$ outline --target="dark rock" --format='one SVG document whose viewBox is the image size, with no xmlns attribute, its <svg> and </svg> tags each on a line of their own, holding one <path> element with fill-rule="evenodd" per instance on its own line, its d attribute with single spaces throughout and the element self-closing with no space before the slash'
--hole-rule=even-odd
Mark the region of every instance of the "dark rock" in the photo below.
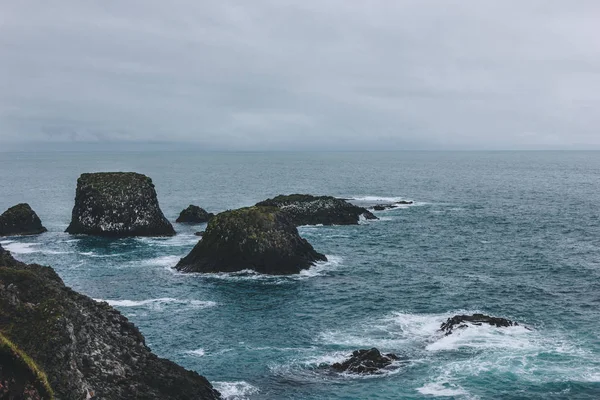
<svg viewBox="0 0 600 400">
<path fill-rule="evenodd" d="M 382 211 L 393 207 L 390 205 L 375 205 L 374 207 L 373 205 L 373 210 L 378 211 Z"/>
<path fill-rule="evenodd" d="M 360 374 L 374 374 L 383 373 L 382 369 L 389 367 L 400 358 L 398 356 L 391 353 L 383 355 L 378 349 L 374 348 L 367 350 L 357 350 L 353 352 L 351 357 L 342 363 L 334 363 L 331 368 L 339 372 L 346 372 Z"/>
<path fill-rule="evenodd" d="M 376 219 L 378 218 L 365 208 L 354 205 L 344 200 L 330 196 L 317 196 L 298 194 L 280 195 L 274 198 L 263 201 L 256 204 L 258 206 L 276 207 L 288 214 L 292 221 L 296 226 L 305 225 L 315 225 L 319 224 L 328 225 L 349 225 L 358 224 L 361 216 L 367 219 Z"/>
<path fill-rule="evenodd" d="M 22 354 L 26 354 L 38 370 L 45 374 L 57 399 L 85 399 L 87 395 L 100 399 L 197 399 L 208 400 L 219 399 L 220 395 L 205 378 L 195 372 L 187 370 L 168 360 L 156 357 L 146 345 L 144 337 L 128 319 L 104 302 L 97 302 L 66 287 L 52 268 L 34 264 L 28 265 L 13 259 L 11 255 L 0 247 L 0 331 Z M 0 356 L 0 371 L 13 370 L 10 362 Z M 33 386 L 42 394 L 43 387 Z"/>
<path fill-rule="evenodd" d="M 40 219 L 27 203 L 21 203 L 10 208 L 0 215 L 0 236 L 19 235 L 30 235 L 42 233 L 48 230 L 44 227 L 43 227 Z"/>
<path fill-rule="evenodd" d="M 468 327 L 467 323 L 474 325 L 479 325 L 486 324 L 497 327 L 503 327 L 518 326 L 518 323 L 504 318 L 493 317 L 482 314 L 475 314 L 471 315 L 457 315 L 447 319 L 446 322 L 442 323 L 440 327 L 441 331 L 445 332 L 446 335 L 450 335 L 454 329 L 462 329 Z"/>
<path fill-rule="evenodd" d="M 205 231 L 198 231 L 197 233 L 196 231 L 194 235 L 202 237 L 204 235 Z"/>
<path fill-rule="evenodd" d="M 180 260 L 175 269 L 186 272 L 233 272 L 248 269 L 267 274 L 294 274 L 310 267 L 315 261 L 326 260 L 325 256 L 319 253 L 304 239 L 300 237 L 296 228 L 287 215 L 275 207 L 259 207 L 255 206 L 223 212 L 217 215 L 209 222 L 203 237 L 187 256 Z"/>
<path fill-rule="evenodd" d="M 209 213 L 203 209 L 197 206 L 193 205 L 189 205 L 186 209 L 182 210 L 179 216 L 175 222 L 182 223 L 205 223 L 209 221 L 214 215 L 213 213 Z"/>
<path fill-rule="evenodd" d="M 173 227 L 160 210 L 155 189 L 151 179 L 145 175 L 134 173 L 116 172 L 112 173 L 83 173 L 78 180 L 74 207 L 72 213 L 72 220 L 66 231 L 72 234 L 85 234 L 116 237 L 137 236 L 171 236 L 175 234 Z"/>
<path fill-rule="evenodd" d="M 381 211 L 389 209 L 397 208 L 400 205 L 410 205 L 415 203 L 412 201 L 408 201 L 402 200 L 397 202 L 388 204 L 379 204 L 372 206 L 372 209 L 376 211 Z"/>
</svg>

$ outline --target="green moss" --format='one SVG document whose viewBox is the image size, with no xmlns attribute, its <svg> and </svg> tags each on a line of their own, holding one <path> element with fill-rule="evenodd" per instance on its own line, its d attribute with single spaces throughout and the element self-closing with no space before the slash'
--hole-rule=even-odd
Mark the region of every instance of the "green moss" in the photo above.
<svg viewBox="0 0 600 400">
<path fill-rule="evenodd" d="M 54 399 L 54 394 L 46 375 L 28 355 L 22 351 L 11 341 L 0 332 L 0 355 L 5 356 L 9 359 L 14 360 L 15 366 L 14 370 L 18 369 L 22 369 L 28 372 L 33 380 L 33 384 L 41 396 L 45 399 Z"/>
</svg>

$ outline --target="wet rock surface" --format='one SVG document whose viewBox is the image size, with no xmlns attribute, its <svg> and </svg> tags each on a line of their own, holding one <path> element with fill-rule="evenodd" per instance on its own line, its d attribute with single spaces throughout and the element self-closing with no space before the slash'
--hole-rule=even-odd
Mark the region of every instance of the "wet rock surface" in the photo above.
<svg viewBox="0 0 600 400">
<path fill-rule="evenodd" d="M 392 353 L 382 354 L 377 348 L 370 348 L 372 349 L 357 350 L 353 352 L 350 358 L 341 363 L 335 363 L 331 365 L 332 369 L 338 372 L 343 372 L 359 374 L 375 374 L 382 373 L 384 369 L 389 368 L 396 361 L 400 360 L 400 357 Z"/>
<path fill-rule="evenodd" d="M 38 366 L 45 373 L 57 399 L 83 399 L 87 396 L 102 399 L 219 399 L 220 395 L 205 378 L 195 372 L 186 370 L 172 362 L 158 357 L 146 346 L 144 337 L 135 326 L 116 310 L 103 302 L 97 302 L 66 287 L 52 268 L 33 264 L 28 265 L 14 260 L 11 255 L 0 247 L 0 331 Z"/>
<path fill-rule="evenodd" d="M 401 205 L 411 205 L 415 203 L 412 201 L 408 201 L 402 200 L 394 203 L 384 204 L 378 204 L 371 207 L 374 211 L 382 211 L 396 208 Z"/>
<path fill-rule="evenodd" d="M 249 269 L 260 273 L 277 275 L 294 274 L 308 268 L 316 261 L 325 261 L 326 257 L 315 250 L 309 242 L 300 237 L 294 224 L 287 215 L 275 207 L 259 207 L 255 206 L 223 212 L 217 215 L 209 222 L 202 238 L 187 256 L 180 260 L 175 268 L 184 272 L 234 272 Z"/>
<path fill-rule="evenodd" d="M 47 228 L 43 227 L 40 219 L 27 203 L 21 203 L 10 208 L 0 215 L 0 236 L 19 235 L 30 235 L 42 233 L 47 231 Z"/>
<path fill-rule="evenodd" d="M 471 315 L 457 315 L 447 319 L 444 323 L 441 324 L 440 329 L 442 331 L 447 335 L 452 334 L 454 330 L 467 328 L 468 324 L 477 325 L 477 326 L 485 324 L 497 327 L 503 327 L 518 326 L 518 323 L 504 318 L 494 317 L 482 314 L 475 314 Z"/>
<path fill-rule="evenodd" d="M 205 223 L 209 221 L 214 215 L 213 213 L 209 213 L 205 210 L 197 206 L 193 205 L 189 205 L 186 209 L 182 210 L 176 222 L 181 223 L 188 223 L 192 224 Z"/>
<path fill-rule="evenodd" d="M 118 237 L 137 236 L 170 236 L 176 234 L 170 222 L 166 219 L 159 206 L 154 184 L 150 178 L 142 174 L 127 172 L 112 172 L 110 173 L 86 173 L 81 175 L 77 182 L 75 204 L 73 209 L 71 222 L 66 231 L 72 234 L 83 234 Z"/>
<path fill-rule="evenodd" d="M 296 226 L 307 225 L 353 225 L 358 224 L 361 217 L 368 219 L 376 219 L 378 218 L 365 208 L 354 205 L 345 200 L 329 196 L 315 196 L 303 194 L 294 194 L 290 195 L 282 195 L 257 203 L 256 206 L 261 206 L 276 207 L 289 216 L 291 220 Z"/>
</svg>

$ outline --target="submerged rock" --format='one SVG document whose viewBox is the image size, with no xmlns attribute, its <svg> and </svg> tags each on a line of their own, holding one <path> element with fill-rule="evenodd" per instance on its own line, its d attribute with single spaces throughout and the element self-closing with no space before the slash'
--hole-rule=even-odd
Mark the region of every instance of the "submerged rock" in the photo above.
<svg viewBox="0 0 600 400">
<path fill-rule="evenodd" d="M 341 363 L 335 363 L 330 367 L 337 372 L 346 372 L 360 374 L 375 374 L 382 373 L 384 369 L 391 366 L 395 361 L 400 360 L 398 356 L 392 353 L 386 354 L 381 354 L 379 350 L 375 348 L 372 348 L 368 350 L 355 350 L 350 358 Z"/>
<path fill-rule="evenodd" d="M 17 235 L 30 235 L 42 233 L 48 230 L 44 227 L 43 227 L 40 219 L 27 203 L 22 203 L 14 206 L 5 211 L 0 217 L 0 236 Z"/>
<path fill-rule="evenodd" d="M 379 204 L 372 206 L 372 209 L 376 211 L 381 211 L 389 209 L 397 208 L 400 205 L 410 205 L 415 203 L 412 201 L 408 201 L 402 200 L 397 202 L 388 204 Z"/>
<path fill-rule="evenodd" d="M 504 318 L 493 317 L 482 314 L 474 314 L 472 315 L 457 315 L 447 319 L 446 322 L 441 324 L 440 329 L 442 331 L 447 335 L 452 334 L 454 329 L 462 329 L 468 327 L 467 323 L 474 325 L 478 325 L 486 324 L 497 327 L 503 327 L 518 326 L 518 323 Z"/>
<path fill-rule="evenodd" d="M 367 219 L 379 219 L 365 208 L 354 205 L 345 200 L 329 196 L 316 196 L 300 194 L 293 194 L 291 195 L 282 195 L 257 203 L 257 206 L 277 207 L 287 214 L 296 226 L 305 225 L 315 225 L 319 224 L 328 225 L 349 225 L 358 224 L 361 216 Z"/>
<path fill-rule="evenodd" d="M 203 209 L 198 206 L 193 205 L 189 205 L 186 209 L 182 210 L 179 216 L 175 222 L 182 223 L 204 223 L 209 221 L 214 215 L 213 213 L 209 213 Z"/>
<path fill-rule="evenodd" d="M 74 207 L 72 213 L 72 220 L 65 232 L 73 234 L 84 234 L 119 237 L 134 236 L 173 236 L 175 232 L 172 225 L 165 217 L 160 209 L 154 185 L 149 177 L 136 173 L 115 172 L 111 173 L 83 173 L 78 180 Z"/>
<path fill-rule="evenodd" d="M 223 212 L 217 215 L 209 222 L 203 237 L 187 256 L 181 259 L 175 268 L 185 272 L 234 272 L 249 269 L 262 273 L 275 275 L 294 274 L 310 267 L 314 262 L 327 260 L 325 256 L 317 252 L 305 239 L 301 238 L 295 226 L 288 216 L 275 207 L 259 207 L 255 206 Z"/>
<path fill-rule="evenodd" d="M 30 384 L 45 399 L 51 398 L 41 376 L 45 375 L 51 389 L 58 399 L 83 399 L 92 397 L 100 399 L 191 399 L 212 400 L 219 399 L 220 395 L 205 378 L 195 372 L 187 370 L 168 360 L 157 357 L 146 345 L 144 337 L 135 326 L 116 310 L 103 302 L 97 302 L 66 287 L 52 268 L 33 264 L 29 265 L 14 260 L 11 255 L 0 247 L 0 332 L 22 355 L 26 355 L 31 363 L 24 367 L 16 382 Z M 0 356 L 0 377 L 7 377 L 6 372 L 15 372 L 13 360 Z"/>
</svg>

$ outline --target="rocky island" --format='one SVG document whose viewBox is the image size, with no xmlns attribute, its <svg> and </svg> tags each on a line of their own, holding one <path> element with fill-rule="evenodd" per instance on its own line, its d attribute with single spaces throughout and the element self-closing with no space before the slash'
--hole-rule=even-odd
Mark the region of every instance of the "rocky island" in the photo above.
<svg viewBox="0 0 600 400">
<path fill-rule="evenodd" d="M 118 237 L 137 236 L 173 236 L 175 232 L 172 225 L 165 217 L 159 206 L 156 191 L 151 179 L 144 175 L 131 172 L 106 172 L 104 173 L 84 173 L 78 178 L 75 201 L 71 222 L 66 231 L 71 234 L 83 234 Z"/>
<path fill-rule="evenodd" d="M 214 215 L 213 213 L 209 213 L 201 207 L 194 205 L 189 205 L 186 209 L 182 210 L 179 216 L 176 221 L 178 223 L 188 223 L 192 224 L 205 223 L 209 221 Z"/>
<path fill-rule="evenodd" d="M 40 219 L 27 203 L 21 203 L 9 208 L 0 217 L 0 236 L 19 235 L 30 235 L 39 234 L 47 231 L 46 227 L 43 227 Z"/>
<path fill-rule="evenodd" d="M 505 327 L 518 326 L 518 323 L 501 317 L 494 317 L 482 314 L 474 314 L 470 315 L 457 315 L 447 319 L 444 323 L 441 324 L 440 329 L 442 331 L 447 335 L 452 334 L 455 329 L 463 329 L 468 327 L 468 324 L 478 326 L 485 324 L 497 327 Z"/>
<path fill-rule="evenodd" d="M 329 196 L 315 196 L 304 194 L 293 194 L 291 195 L 280 195 L 273 198 L 265 200 L 256 204 L 258 206 L 276 207 L 289 216 L 291 220 L 296 226 L 307 225 L 354 225 L 358 224 L 361 217 L 368 219 L 378 219 L 375 215 L 366 209 L 352 204 L 345 200 Z"/>
<path fill-rule="evenodd" d="M 289 214 L 281 212 L 277 207 L 254 206 L 224 212 L 217 215 L 210 221 L 201 239 L 188 255 L 180 260 L 175 268 L 184 272 L 234 272 L 249 269 L 260 273 L 277 275 L 297 273 L 308 268 L 316 261 L 325 261 L 326 257 L 314 250 L 311 244 L 300 236 L 294 223 L 290 218 Z"/>
<path fill-rule="evenodd" d="M 0 246 L 0 397 L 19 399 L 84 399 L 88 398 L 109 399 L 189 399 L 212 400 L 221 399 L 220 395 L 205 378 L 195 372 L 187 370 L 168 360 L 157 357 L 145 344 L 145 339 L 138 329 L 121 314 L 104 302 L 97 302 L 66 287 L 52 268 L 33 264 L 28 265 L 13 259 L 11 255 Z"/>
</svg>

